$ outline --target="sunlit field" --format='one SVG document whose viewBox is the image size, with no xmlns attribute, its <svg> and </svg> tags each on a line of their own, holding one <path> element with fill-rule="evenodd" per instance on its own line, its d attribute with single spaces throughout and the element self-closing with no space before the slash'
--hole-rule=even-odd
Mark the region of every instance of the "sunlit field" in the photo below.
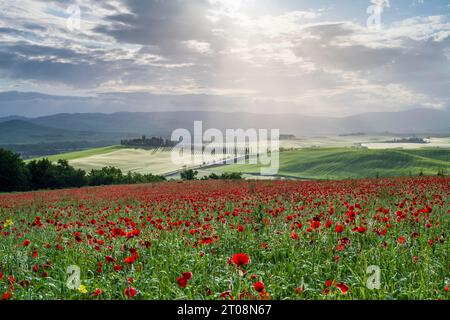
<svg viewBox="0 0 450 320">
<path fill-rule="evenodd" d="M 5 299 L 265 299 L 448 299 L 449 272 L 450 178 L 436 177 L 372 179 L 326 182 L 270 181 L 211 181 L 171 182 L 145 185 L 101 187 L 0 195 L 0 294 Z M 81 281 L 74 287 L 67 269 L 76 265 L 81 272 Z M 371 270 L 379 269 L 379 283 L 371 280 Z"/>
</svg>

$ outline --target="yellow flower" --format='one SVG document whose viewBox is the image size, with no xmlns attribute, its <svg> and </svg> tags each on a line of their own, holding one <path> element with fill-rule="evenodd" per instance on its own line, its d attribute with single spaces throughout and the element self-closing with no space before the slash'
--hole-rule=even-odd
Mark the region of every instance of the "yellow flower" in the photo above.
<svg viewBox="0 0 450 320">
<path fill-rule="evenodd" d="M 4 224 L 5 229 L 6 228 L 13 225 L 14 224 L 12 219 L 7 219 Z"/>
<path fill-rule="evenodd" d="M 85 285 L 81 284 L 78 289 L 79 292 L 84 294 L 87 293 L 87 289 Z"/>
</svg>

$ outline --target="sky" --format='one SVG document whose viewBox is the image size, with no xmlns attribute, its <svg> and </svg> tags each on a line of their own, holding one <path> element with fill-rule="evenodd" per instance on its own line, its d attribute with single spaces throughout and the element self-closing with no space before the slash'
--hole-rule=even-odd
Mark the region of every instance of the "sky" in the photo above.
<svg viewBox="0 0 450 320">
<path fill-rule="evenodd" d="M 368 112 L 399 111 L 420 108 L 449 109 L 450 102 L 450 1 L 432 0 L 202 0 L 115 0 L 109 1 L 87 0 L 2 0 L 0 7 L 0 116 L 21 115 L 30 117 L 58 113 L 93 112 L 194 110 L 266 113 L 292 113 L 338 117 Z"/>
</svg>

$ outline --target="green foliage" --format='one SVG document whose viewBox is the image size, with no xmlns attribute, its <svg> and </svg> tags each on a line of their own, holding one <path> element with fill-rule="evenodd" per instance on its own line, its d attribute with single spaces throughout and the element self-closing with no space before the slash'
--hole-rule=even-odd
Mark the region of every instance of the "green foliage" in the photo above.
<svg viewBox="0 0 450 320">
<path fill-rule="evenodd" d="M 230 173 L 226 172 L 221 175 L 220 176 L 214 173 L 212 173 L 208 176 L 203 177 L 202 180 L 238 180 L 242 179 L 242 173 L 232 172 Z"/>
<path fill-rule="evenodd" d="M 198 175 L 198 171 L 195 171 L 191 169 L 187 169 L 185 170 L 184 170 L 180 173 L 182 181 L 183 180 L 196 180 L 196 176 Z"/>
<path fill-rule="evenodd" d="M 124 177 L 122 172 L 120 169 L 110 166 L 98 170 L 94 169 L 89 173 L 88 182 L 89 185 L 93 186 L 114 184 L 115 183 L 120 184 L 124 183 Z"/>
<path fill-rule="evenodd" d="M 88 174 L 83 170 L 75 168 L 69 165 L 68 161 L 61 159 L 55 164 L 47 158 L 31 161 L 27 164 L 21 159 L 19 155 L 0 148 L 0 192 L 21 191 L 44 189 L 76 188 L 88 185 L 95 186 L 99 185 L 126 184 L 145 183 L 165 181 L 165 177 L 149 174 L 144 174 L 128 172 L 125 176 L 120 169 L 111 166 L 100 169 L 93 170 Z"/>
<path fill-rule="evenodd" d="M 23 191 L 29 189 L 29 173 L 22 160 L 19 155 L 3 149 L 0 149 L 0 192 L 11 191 Z"/>
</svg>

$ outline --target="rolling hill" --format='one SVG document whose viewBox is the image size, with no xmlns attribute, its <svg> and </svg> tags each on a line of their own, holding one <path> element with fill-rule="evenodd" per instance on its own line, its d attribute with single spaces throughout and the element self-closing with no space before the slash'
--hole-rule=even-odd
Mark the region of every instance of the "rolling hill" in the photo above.
<svg viewBox="0 0 450 320">
<path fill-rule="evenodd" d="M 417 175 L 421 172 L 426 175 L 435 175 L 438 171 L 443 169 L 446 174 L 450 173 L 450 149 L 438 148 L 428 148 L 407 150 L 397 149 L 374 150 L 351 148 L 305 148 L 280 152 L 280 169 L 278 173 L 278 177 L 287 177 L 299 179 L 338 179 L 376 177 L 388 177 Z M 150 150 L 126 148 L 119 146 L 106 147 L 83 151 L 52 156 L 49 160 L 67 159 L 71 165 L 84 170 L 98 169 L 107 166 L 115 166 L 126 172 L 130 171 L 143 173 L 164 174 L 171 173 L 183 167 L 171 162 L 171 153 L 167 150 Z M 212 172 L 218 173 L 227 172 L 241 172 L 250 178 L 260 174 L 260 165 L 242 165 L 232 164 L 221 166 L 207 167 L 200 169 L 202 175 L 208 174 Z"/>
<path fill-rule="evenodd" d="M 443 168 L 447 175 L 450 171 L 450 149 L 424 149 L 410 150 L 394 149 L 378 150 L 343 148 L 310 148 L 280 152 L 280 166 L 279 175 L 293 178 L 316 179 L 340 179 L 374 177 L 387 177 L 417 175 L 421 172 L 426 175 L 434 175 Z M 210 169 L 215 172 L 240 172 L 251 175 L 259 175 L 260 165 L 227 165 Z"/>
<path fill-rule="evenodd" d="M 0 121 L 0 144 L 23 144 L 46 143 L 64 142 L 73 141 L 99 141 L 103 140 L 111 142 L 120 142 L 120 139 L 129 136 L 134 136 L 136 135 L 110 132 L 78 131 L 72 130 L 68 130 L 61 128 L 50 127 L 34 123 L 34 122 L 15 119 L 13 120 L 7 120 L 3 122 Z"/>
<path fill-rule="evenodd" d="M 227 128 L 265 128 L 269 129 L 273 128 L 280 129 L 282 133 L 290 133 L 301 136 L 310 136 L 328 134 L 339 134 L 359 132 L 389 132 L 402 134 L 415 133 L 448 133 L 448 125 L 450 121 L 450 110 L 421 109 L 398 112 L 391 112 L 369 113 L 340 118 L 307 116 L 296 114 L 262 114 L 191 111 L 169 112 L 123 112 L 108 114 L 95 113 L 59 114 L 28 119 L 32 123 L 43 126 L 76 131 L 85 131 L 111 133 L 119 132 L 126 133 L 170 136 L 171 132 L 178 128 L 192 129 L 194 120 L 202 120 L 205 129 L 210 128 L 217 128 L 223 130 Z"/>
</svg>

